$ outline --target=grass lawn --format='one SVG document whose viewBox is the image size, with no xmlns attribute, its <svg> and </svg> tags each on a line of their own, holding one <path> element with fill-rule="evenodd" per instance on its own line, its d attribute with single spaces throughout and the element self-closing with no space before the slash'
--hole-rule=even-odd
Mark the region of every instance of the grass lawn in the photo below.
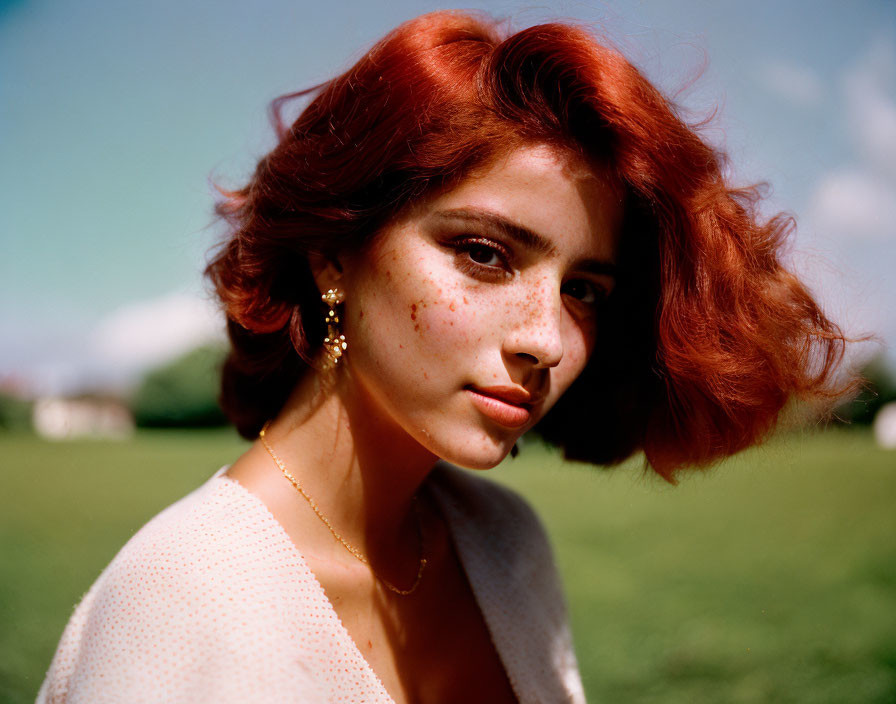
<svg viewBox="0 0 896 704">
<path fill-rule="evenodd" d="M 866 432 L 831 431 L 779 440 L 672 487 L 643 474 L 637 462 L 609 472 L 563 463 L 554 453 L 533 443 L 491 475 L 523 492 L 536 507 L 550 531 L 565 580 L 581 668 L 590 702 L 896 702 L 896 453 L 877 450 Z M 155 432 L 122 443 L 82 442 L 48 443 L 23 434 L 0 436 L 0 702 L 32 702 L 72 607 L 127 538 L 157 511 L 189 491 L 238 454 L 242 444 L 230 431 Z"/>
</svg>

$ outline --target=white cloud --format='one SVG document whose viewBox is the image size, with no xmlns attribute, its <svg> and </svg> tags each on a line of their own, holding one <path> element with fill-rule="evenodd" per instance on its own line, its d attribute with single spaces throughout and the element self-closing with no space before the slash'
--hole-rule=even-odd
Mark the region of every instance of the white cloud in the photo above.
<svg viewBox="0 0 896 704">
<path fill-rule="evenodd" d="M 812 228 L 829 236 L 851 240 L 855 239 L 890 240 L 896 239 L 896 185 L 868 170 L 860 167 L 837 169 L 824 174 L 814 191 L 809 207 Z"/>
<path fill-rule="evenodd" d="M 168 361 L 204 343 L 224 339 L 224 318 L 212 302 L 198 295 L 172 293 L 158 298 L 124 305 L 104 316 L 94 326 L 74 325 L 65 330 L 30 329 L 14 322 L 7 323 L 0 332 L 17 331 L 16 336 L 8 335 L 18 344 L 4 348 L 0 361 L 0 379 L 6 377 L 18 383 L 28 393 L 38 395 L 75 393 L 86 390 L 109 390 L 126 391 L 150 368 Z"/>
<path fill-rule="evenodd" d="M 891 39 L 879 38 L 844 71 L 839 87 L 843 114 L 855 151 L 850 162 L 827 172 L 817 182 L 809 203 L 807 218 L 813 230 L 831 238 L 849 241 L 860 239 L 896 247 L 896 46 Z"/>
<path fill-rule="evenodd" d="M 869 166 L 888 174 L 896 181 L 896 47 L 892 40 L 881 39 L 872 43 L 868 51 L 851 67 L 844 74 L 842 84 L 848 122 L 852 139 Z"/>
<path fill-rule="evenodd" d="M 837 85 L 839 116 L 853 149 L 844 162 L 818 177 L 799 229 L 808 237 L 820 258 L 809 262 L 805 275 L 822 300 L 828 312 L 852 334 L 876 333 L 891 346 L 890 357 L 896 360 L 896 286 L 892 271 L 896 256 L 896 80 L 896 46 L 892 38 L 869 42 L 868 48 L 843 73 Z M 866 348 L 859 346 L 858 355 L 868 354 Z"/>
<path fill-rule="evenodd" d="M 825 96 L 825 87 L 823 81 L 813 70 L 808 67 L 778 60 L 768 62 L 760 67 L 757 76 L 761 84 L 775 94 L 793 104 L 803 107 L 812 107 L 818 105 Z"/>
<path fill-rule="evenodd" d="M 125 305 L 105 317 L 92 332 L 90 342 L 96 361 L 119 373 L 132 373 L 169 360 L 203 343 L 223 338 L 224 325 L 223 316 L 211 302 L 198 296 L 176 293 L 151 300 Z"/>
</svg>

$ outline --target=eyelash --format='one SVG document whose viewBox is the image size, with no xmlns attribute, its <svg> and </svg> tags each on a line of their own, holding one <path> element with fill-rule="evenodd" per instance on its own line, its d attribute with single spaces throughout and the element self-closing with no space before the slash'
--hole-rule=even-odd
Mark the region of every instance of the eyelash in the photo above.
<svg viewBox="0 0 896 704">
<path fill-rule="evenodd" d="M 452 244 L 457 254 L 458 265 L 464 272 L 476 278 L 488 280 L 502 280 L 510 277 L 512 270 L 512 252 L 496 241 L 480 237 L 468 237 L 456 240 Z M 594 282 L 587 279 L 574 279 L 563 284 L 561 292 L 572 297 L 574 301 L 596 310 L 601 308 L 605 302 L 608 294 L 605 289 Z M 485 264 L 474 260 L 470 254 L 477 250 L 486 251 L 499 259 L 499 264 Z M 588 293 L 595 298 L 591 301 L 584 301 L 585 296 L 579 298 L 570 293 L 569 289 L 572 284 L 583 284 L 590 289 Z"/>
<path fill-rule="evenodd" d="M 487 280 L 498 280 L 508 278 L 512 270 L 512 253 L 505 247 L 499 243 L 489 239 L 478 237 L 466 238 L 455 241 L 453 245 L 458 256 L 458 265 L 467 273 L 477 278 L 483 278 Z M 478 250 L 485 251 L 498 258 L 499 264 L 486 264 L 475 261 L 470 254 Z"/>
</svg>

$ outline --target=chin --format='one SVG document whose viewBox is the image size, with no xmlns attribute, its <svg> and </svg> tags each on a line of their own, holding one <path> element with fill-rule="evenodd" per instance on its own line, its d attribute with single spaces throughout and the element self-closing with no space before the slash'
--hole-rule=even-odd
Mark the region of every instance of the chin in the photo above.
<svg viewBox="0 0 896 704">
<path fill-rule="evenodd" d="M 467 469 L 478 470 L 485 470 L 492 469 L 503 461 L 508 455 L 513 447 L 516 437 L 513 441 L 504 440 L 499 442 L 492 439 L 480 443 L 472 441 L 463 447 L 445 448 L 444 452 L 437 453 L 442 460 Z"/>
</svg>

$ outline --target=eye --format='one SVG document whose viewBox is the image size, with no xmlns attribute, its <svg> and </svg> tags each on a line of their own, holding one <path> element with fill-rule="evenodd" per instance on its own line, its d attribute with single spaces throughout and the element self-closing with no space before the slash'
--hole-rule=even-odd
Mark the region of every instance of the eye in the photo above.
<svg viewBox="0 0 896 704">
<path fill-rule="evenodd" d="M 465 237 L 453 242 L 450 246 L 454 249 L 457 265 L 465 273 L 475 278 L 483 280 L 503 280 L 512 275 L 512 267 L 511 263 L 512 253 L 502 244 L 493 240 L 480 237 Z"/>
<path fill-rule="evenodd" d="M 472 261 L 478 264 L 486 266 L 500 266 L 502 261 L 497 251 L 490 247 L 480 243 L 475 243 L 468 247 L 467 254 Z"/>
<path fill-rule="evenodd" d="M 606 293 L 604 289 L 593 282 L 585 279 L 574 279 L 562 285 L 561 292 L 582 303 L 590 306 L 597 307 L 601 304 L 606 297 Z"/>
</svg>

